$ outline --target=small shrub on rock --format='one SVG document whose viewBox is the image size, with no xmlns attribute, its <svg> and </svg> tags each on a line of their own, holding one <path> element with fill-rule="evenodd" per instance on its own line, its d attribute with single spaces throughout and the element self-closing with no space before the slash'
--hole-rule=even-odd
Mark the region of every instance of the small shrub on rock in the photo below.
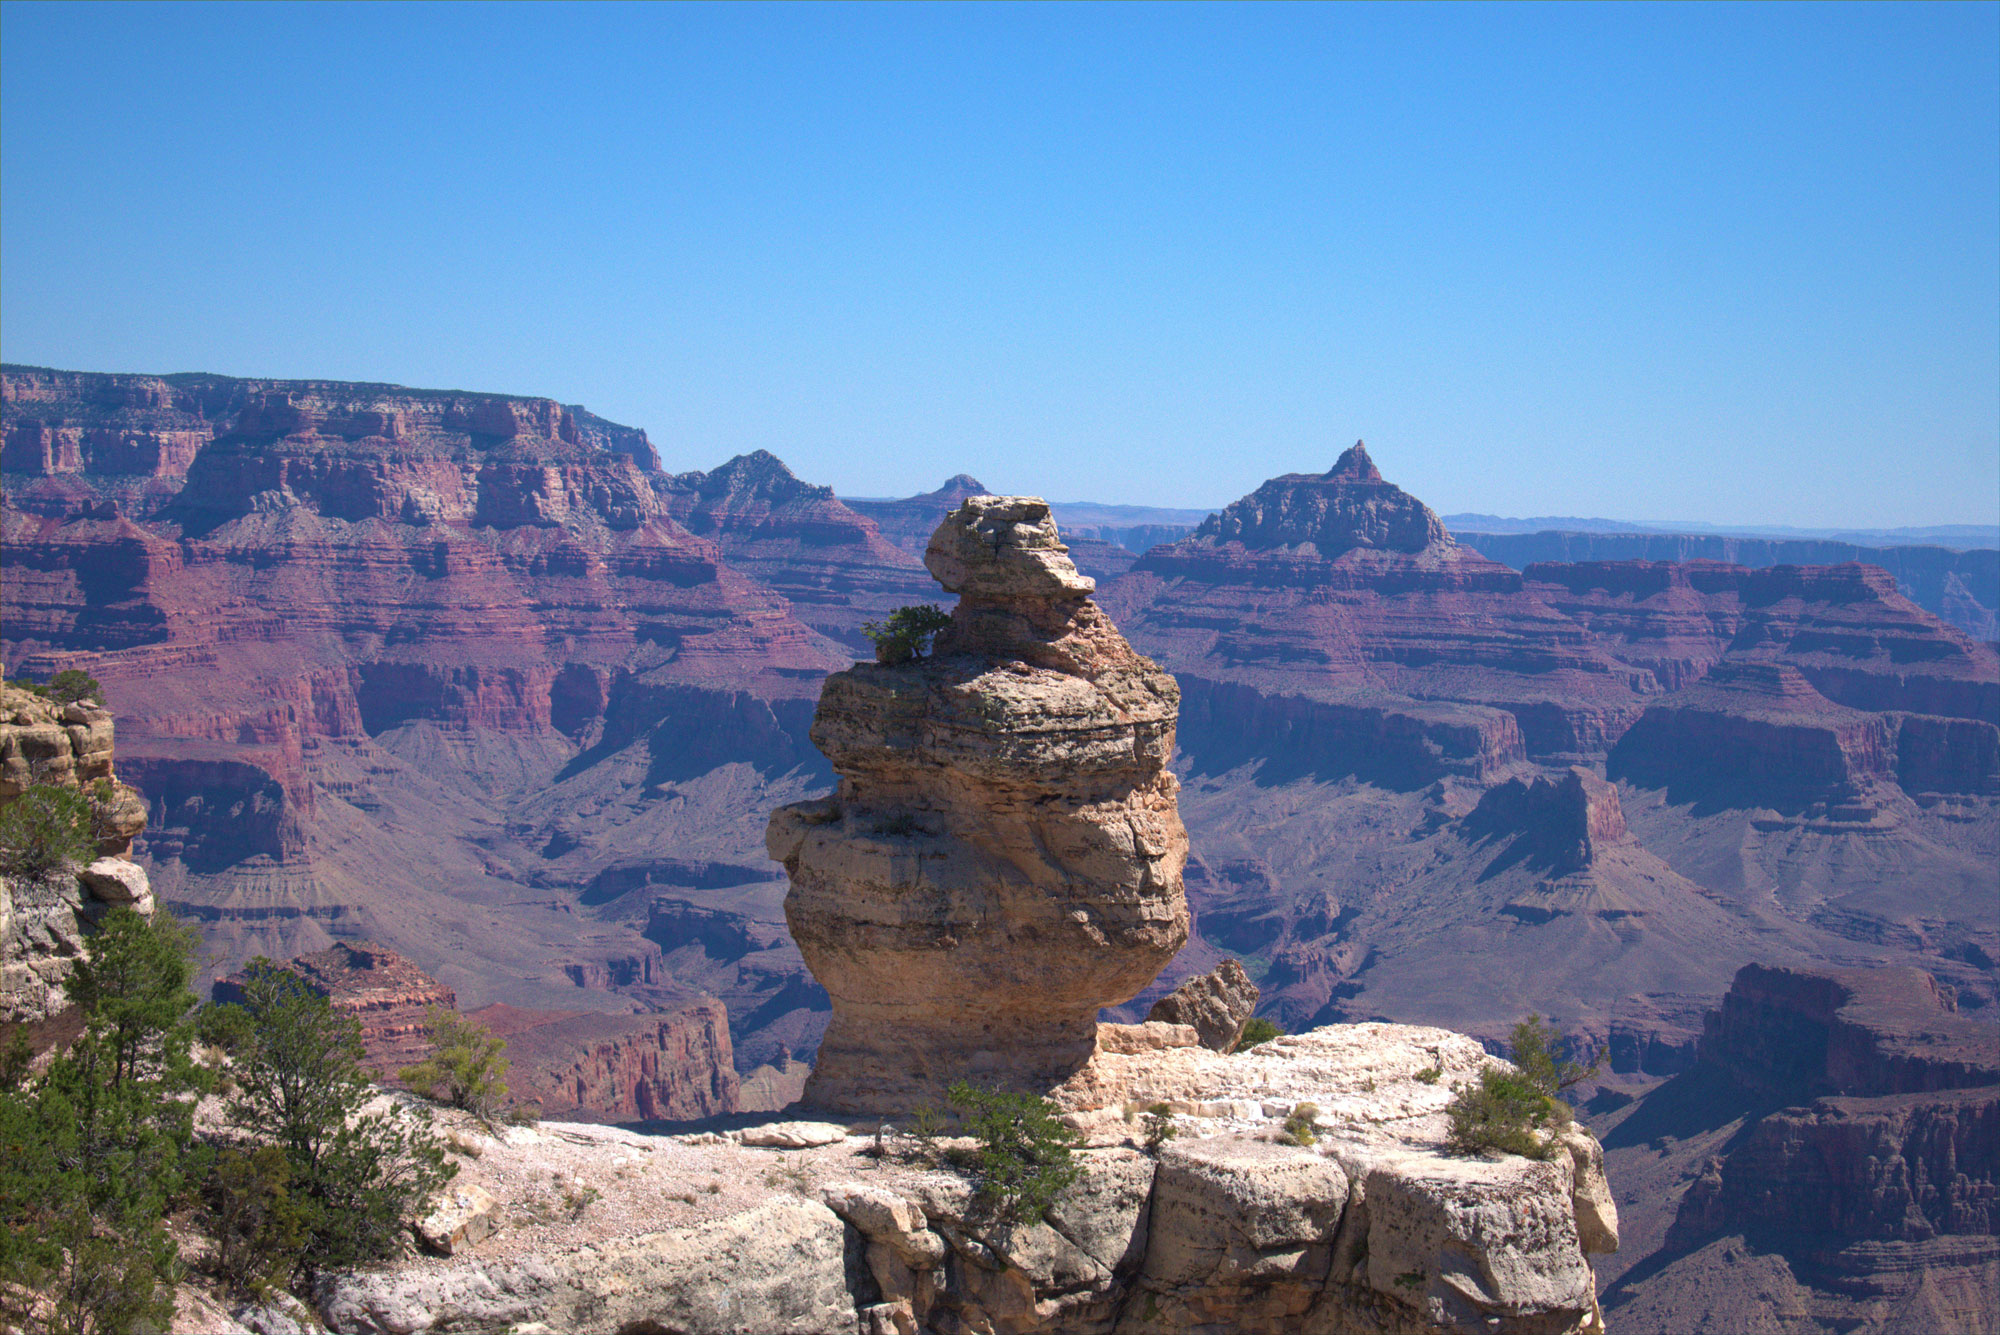
<svg viewBox="0 0 2000 1335">
<path fill-rule="evenodd" d="M 255 1299 L 263 1299 L 273 1287 L 281 1287 L 295 1269 L 307 1234 L 307 1211 L 294 1196 L 291 1167 L 283 1150 L 274 1144 L 252 1148 L 232 1147 L 219 1152 L 202 1191 L 205 1229 L 216 1242 L 212 1269 L 235 1294 Z"/>
<path fill-rule="evenodd" d="M 1289 1143 L 1302 1147 L 1312 1147 L 1317 1141 L 1316 1121 L 1319 1111 L 1314 1103 L 1304 1102 L 1295 1106 L 1283 1125 L 1281 1134 Z"/>
<path fill-rule="evenodd" d="M 1459 1085 L 1447 1110 L 1449 1128 L 1446 1145 L 1456 1153 L 1471 1154 L 1494 1150 L 1535 1158 L 1548 1158 L 1556 1141 L 1547 1131 L 1573 1121 L 1573 1114 L 1558 1094 L 1592 1075 L 1598 1067 L 1594 1058 L 1587 1066 L 1558 1056 L 1564 1048 L 1563 1034 L 1536 1014 L 1514 1026 L 1509 1050 L 1516 1069 L 1486 1068 L 1476 1082 Z"/>
<path fill-rule="evenodd" d="M 510 1065 L 502 1055 L 506 1041 L 490 1033 L 485 1027 L 453 1011 L 433 1006 L 426 1012 L 431 1050 L 421 1062 L 402 1069 L 400 1079 L 414 1091 L 426 1098 L 469 1112 L 488 1121 L 502 1109 L 508 1089 L 503 1079 Z"/>
<path fill-rule="evenodd" d="M 1167 1103 L 1157 1102 L 1147 1108 L 1140 1119 L 1144 1144 L 1149 1152 L 1157 1153 L 1167 1141 L 1175 1137 L 1179 1130 L 1173 1111 Z"/>
<path fill-rule="evenodd" d="M 934 635 L 950 624 L 950 615 L 936 605 L 902 606 L 891 612 L 886 621 L 863 623 L 862 632 L 874 645 L 878 663 L 897 664 L 923 656 L 929 651 Z"/>
<path fill-rule="evenodd" d="M 1073 1154 L 1083 1137 L 1061 1121 L 1052 1101 L 1037 1095 L 978 1089 L 961 1080 L 947 1089 L 949 1103 L 965 1112 L 967 1129 L 980 1142 L 965 1163 L 974 1176 L 980 1198 L 1001 1218 L 1010 1221 L 1033 1221 L 1042 1218 L 1059 1194 L 1077 1181 L 1083 1171 Z"/>
<path fill-rule="evenodd" d="M 1246 1051 L 1283 1034 L 1283 1030 L 1273 1022 L 1262 1017 L 1253 1017 L 1246 1024 L 1238 1041 L 1230 1051 L 1235 1052 Z"/>
<path fill-rule="evenodd" d="M 93 854 L 95 813 L 90 801 L 81 790 L 61 784 L 35 784 L 0 810 L 0 866 L 10 873 L 38 879 L 66 865 L 87 862 Z"/>
</svg>

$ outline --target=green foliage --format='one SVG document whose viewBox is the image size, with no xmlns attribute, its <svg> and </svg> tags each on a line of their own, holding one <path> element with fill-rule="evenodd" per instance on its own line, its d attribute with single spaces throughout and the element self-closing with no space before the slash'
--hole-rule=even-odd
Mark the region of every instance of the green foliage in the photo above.
<svg viewBox="0 0 2000 1335">
<path fill-rule="evenodd" d="M 928 652 L 934 635 L 950 624 L 950 615 L 935 605 L 902 606 L 892 611 L 885 621 L 864 623 L 861 631 L 874 645 L 878 663 L 897 664 L 921 657 Z"/>
<path fill-rule="evenodd" d="M 402 1222 L 457 1172 L 445 1159 L 445 1149 L 421 1117 L 407 1122 L 390 1113 L 361 1111 L 376 1092 L 361 1063 L 364 1055 L 358 1021 L 334 1011 L 328 999 L 265 958 L 247 967 L 243 986 L 252 1034 L 234 1069 L 240 1090 L 227 1109 L 234 1124 L 283 1150 L 290 1169 L 292 1191 L 301 1208 L 307 1240 L 299 1268 L 307 1274 L 379 1260 L 395 1252 Z"/>
<path fill-rule="evenodd" d="M 171 1311 L 170 1284 L 180 1271 L 177 1249 L 163 1227 L 163 1218 L 199 1169 L 199 1154 L 191 1150 L 193 1101 L 206 1087 L 208 1075 L 190 1059 L 194 933 L 162 911 L 150 921 L 125 907 L 109 912 L 65 986 L 85 1014 L 84 1034 L 35 1081 L 20 1071 L 0 1093 L 0 1295 L 39 1290 L 48 1297 L 57 1329 L 105 1334 L 162 1327 Z M 25 1320 L 25 1310 L 4 1313 Z"/>
<path fill-rule="evenodd" d="M 979 1089 L 962 1080 L 948 1087 L 948 1102 L 965 1112 L 967 1129 L 980 1143 L 968 1160 L 981 1198 L 1002 1220 L 1029 1221 L 1040 1219 L 1061 1192 L 1076 1182 L 1083 1172 L 1073 1153 L 1082 1136 L 1059 1120 L 1057 1106 L 1038 1095 Z"/>
<path fill-rule="evenodd" d="M 0 866 L 10 873 L 39 878 L 70 863 L 87 862 L 94 851 L 94 811 L 88 798 L 78 788 L 57 784 L 35 784 L 0 810 Z"/>
<path fill-rule="evenodd" d="M 502 1108 L 508 1090 L 503 1078 L 510 1065 L 502 1055 L 506 1041 L 454 1011 L 433 1007 L 426 1012 L 431 1048 L 423 1061 L 403 1069 L 399 1078 L 417 1094 L 490 1120 Z"/>
<path fill-rule="evenodd" d="M 934 1106 L 927 1103 L 915 1109 L 906 1122 L 906 1131 L 916 1143 L 917 1156 L 934 1164 L 938 1158 L 938 1141 L 947 1128 L 946 1117 Z"/>
<path fill-rule="evenodd" d="M 215 1241 L 214 1272 L 232 1291 L 250 1298 L 263 1298 L 271 1288 L 282 1286 L 296 1268 L 307 1237 L 308 1211 L 293 1193 L 290 1163 L 282 1149 L 274 1144 L 251 1148 L 233 1147 L 220 1152 L 202 1190 L 205 1229 Z"/>
<path fill-rule="evenodd" d="M 1447 1112 L 1449 1126 L 1447 1145 L 1457 1153 L 1472 1154 L 1494 1149 L 1533 1158 L 1547 1158 L 1555 1143 L 1546 1130 L 1571 1122 L 1573 1115 L 1558 1094 L 1596 1072 L 1595 1059 L 1587 1066 L 1559 1057 L 1565 1045 L 1562 1034 L 1536 1014 L 1514 1026 L 1510 1050 L 1515 1070 L 1485 1069 L 1476 1083 L 1460 1085 Z"/>
<path fill-rule="evenodd" d="M 1547 1146 L 1539 1133 L 1554 1116 L 1554 1101 L 1520 1073 L 1487 1067 L 1476 1082 L 1458 1086 L 1453 1102 L 1447 1108 L 1448 1125 L 1447 1146 L 1456 1153 L 1477 1154 L 1491 1149 L 1532 1158 L 1546 1158 Z"/>
<path fill-rule="evenodd" d="M 47 697 L 49 693 L 45 685 L 26 678 L 21 678 L 4 681 L 7 686 L 25 691 L 36 696 Z"/>
<path fill-rule="evenodd" d="M 104 701 L 101 684 L 88 673 L 77 669 L 66 669 L 53 675 L 46 686 L 46 695 L 57 702 L 65 704 L 89 700 L 100 704 Z"/>
<path fill-rule="evenodd" d="M 1567 1045 L 1560 1031 L 1537 1014 L 1532 1014 L 1514 1027 L 1510 1040 L 1510 1059 L 1535 1086 L 1550 1098 L 1595 1075 L 1599 1066 L 1597 1056 L 1593 1053 L 1587 1066 L 1559 1056 Z"/>
<path fill-rule="evenodd" d="M 1320 1110 L 1313 1103 L 1303 1102 L 1295 1106 L 1284 1122 L 1281 1133 L 1284 1139 L 1299 1147 L 1310 1147 L 1317 1142 L 1316 1120 Z"/>
<path fill-rule="evenodd" d="M 1141 1118 L 1144 1145 L 1149 1152 L 1157 1153 L 1167 1141 L 1175 1137 L 1179 1130 L 1174 1114 L 1166 1102 L 1156 1102 L 1147 1108 Z"/>
<path fill-rule="evenodd" d="M 1286 1032 L 1270 1020 L 1260 1017 L 1252 1017 L 1245 1025 L 1241 1035 L 1231 1052 L 1244 1052 L 1281 1035 Z"/>
<path fill-rule="evenodd" d="M 1433 1066 L 1417 1072 L 1415 1078 L 1418 1082 L 1428 1085 L 1436 1085 L 1442 1076 L 1442 1067 Z"/>
</svg>

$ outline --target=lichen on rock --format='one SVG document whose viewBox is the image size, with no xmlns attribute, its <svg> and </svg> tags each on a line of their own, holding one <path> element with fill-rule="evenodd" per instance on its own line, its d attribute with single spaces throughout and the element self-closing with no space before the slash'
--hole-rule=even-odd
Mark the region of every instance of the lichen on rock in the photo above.
<svg viewBox="0 0 2000 1335">
<path fill-rule="evenodd" d="M 929 570 L 960 601 L 929 655 L 896 664 L 863 663 L 827 679 L 811 735 L 841 778 L 835 795 L 774 812 L 766 845 L 792 878 L 786 918 L 811 970 L 833 998 L 833 1012 L 805 1100 L 837 1111 L 897 1113 L 941 1098 L 954 1079 L 1045 1092 L 1079 1069 L 1095 1051 L 1097 1011 L 1140 992 L 1184 943 L 1190 926 L 1181 881 L 1187 846 L 1170 771 L 1179 691 L 1172 677 L 1132 649 L 1090 597 L 1094 582 L 1077 573 L 1040 498 L 972 496 L 938 527 L 925 557 Z"/>
</svg>

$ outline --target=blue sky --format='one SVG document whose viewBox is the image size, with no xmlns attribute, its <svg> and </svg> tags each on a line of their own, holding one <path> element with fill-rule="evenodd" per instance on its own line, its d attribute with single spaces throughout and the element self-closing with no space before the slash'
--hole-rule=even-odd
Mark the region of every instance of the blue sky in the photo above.
<svg viewBox="0 0 2000 1335">
<path fill-rule="evenodd" d="M 1442 510 L 1857 527 L 2000 520 L 2000 5 L 1069 6 L 58 5 L 0 5 L 0 357 L 67 368 L 362 379 L 548 395 L 648 429 L 671 469 L 703 467 L 760 446 L 849 495 L 908 494 L 963 469 L 1004 490 L 1164 506 L 1224 503 L 1277 472 L 1319 469 L 1362 436 L 1387 474 Z"/>
</svg>

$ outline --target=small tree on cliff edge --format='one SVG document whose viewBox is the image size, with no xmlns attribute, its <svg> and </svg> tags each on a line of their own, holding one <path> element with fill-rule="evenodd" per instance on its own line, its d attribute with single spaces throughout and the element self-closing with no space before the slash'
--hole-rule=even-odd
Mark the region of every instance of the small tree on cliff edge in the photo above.
<svg viewBox="0 0 2000 1335">
<path fill-rule="evenodd" d="M 864 623 L 861 631 L 874 645 L 878 662 L 885 664 L 901 663 L 926 654 L 935 635 L 950 624 L 951 616 L 936 605 L 899 606 L 885 621 Z"/>
<path fill-rule="evenodd" d="M 423 1060 L 401 1070 L 399 1078 L 416 1093 L 488 1120 L 500 1111 L 508 1091 L 503 1079 L 510 1065 L 502 1055 L 506 1042 L 479 1024 L 452 1010 L 432 1006 L 426 1013 L 431 1048 Z"/>
<path fill-rule="evenodd" d="M 299 1262 L 307 1273 L 379 1260 L 395 1252 L 402 1222 L 456 1173 L 423 1115 L 362 1111 L 379 1092 L 365 1071 L 359 1022 L 334 1011 L 328 999 L 268 959 L 258 958 L 247 969 L 243 988 L 249 1029 L 235 1069 L 241 1092 L 227 1110 L 235 1124 L 279 1146 L 286 1154 L 293 1197 L 304 1218 L 307 1243 Z"/>
<path fill-rule="evenodd" d="M 1081 1135 L 1059 1120 L 1057 1107 L 1048 1099 L 1034 1095 L 979 1089 L 962 1080 L 948 1087 L 948 1102 L 966 1112 L 967 1128 L 980 1142 L 969 1163 L 977 1182 L 979 1198 L 989 1203 L 1003 1220 L 1032 1222 L 1042 1217 L 1060 1193 L 1076 1182 L 1083 1171 L 1073 1158 Z"/>
<path fill-rule="evenodd" d="M 10 1063 L 8 1087 L 0 1090 L 0 1313 L 30 1328 L 46 1320 L 55 1329 L 85 1335 L 163 1329 L 172 1312 L 171 1287 L 180 1270 L 178 1251 L 162 1219 L 202 1168 L 200 1151 L 191 1150 L 193 1099 L 206 1089 L 209 1075 L 190 1058 L 194 933 L 161 910 L 150 922 L 126 907 L 109 912 L 64 987 L 85 1015 L 85 1033 L 36 1080 Z"/>
<path fill-rule="evenodd" d="M 1562 1033 L 1536 1014 L 1515 1025 L 1511 1038 L 1512 1071 L 1491 1067 L 1482 1071 L 1477 1082 L 1459 1085 L 1448 1109 L 1448 1148 L 1467 1155 L 1492 1149 L 1533 1158 L 1547 1158 L 1556 1143 L 1547 1130 L 1568 1124 L 1574 1117 L 1559 1094 L 1597 1072 L 1594 1057 L 1587 1066 L 1558 1056 L 1565 1046 Z"/>
</svg>

